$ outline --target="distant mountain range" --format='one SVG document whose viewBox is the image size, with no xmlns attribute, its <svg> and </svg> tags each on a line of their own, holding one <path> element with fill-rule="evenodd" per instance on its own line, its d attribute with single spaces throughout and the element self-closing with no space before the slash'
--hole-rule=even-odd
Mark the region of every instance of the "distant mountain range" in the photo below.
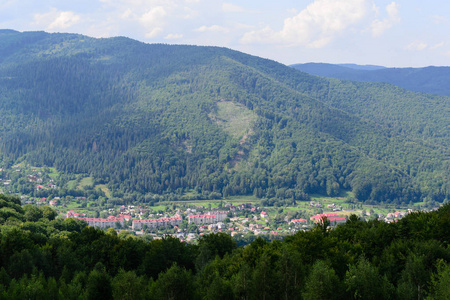
<svg viewBox="0 0 450 300">
<path fill-rule="evenodd" d="M 315 63 L 306 63 L 304 64 L 295 64 L 290 66 L 294 68 L 312 75 L 335 78 L 339 79 L 366 82 L 383 82 L 393 84 L 406 89 L 417 92 L 427 93 L 450 96 L 450 67 L 431 67 L 419 68 L 387 68 L 380 66 L 372 66 L 370 65 L 364 66 L 352 64 L 337 64 Z"/>
<path fill-rule="evenodd" d="M 414 93 L 389 84 L 356 82 L 312 76 L 279 63 L 224 48 L 141 43 L 124 37 L 96 39 L 81 35 L 3 30 L 0 34 L 0 147 L 1 162 L 6 168 L 24 160 L 31 165 L 55 167 L 61 174 L 58 185 L 68 189 L 67 182 L 77 173 L 93 178 L 93 187 L 106 184 L 114 197 L 138 197 L 149 200 L 159 194 L 172 200 L 194 197 L 212 198 L 253 194 L 267 202 L 306 200 L 311 192 L 335 196 L 344 190 L 351 190 L 357 199 L 370 201 L 401 202 L 417 201 L 425 198 L 441 201 L 450 196 L 450 122 L 449 118 L 450 102 L 448 97 Z M 442 77 L 435 76 L 430 82 L 440 81 Z M 355 71 L 341 66 L 332 67 Z"/>
</svg>

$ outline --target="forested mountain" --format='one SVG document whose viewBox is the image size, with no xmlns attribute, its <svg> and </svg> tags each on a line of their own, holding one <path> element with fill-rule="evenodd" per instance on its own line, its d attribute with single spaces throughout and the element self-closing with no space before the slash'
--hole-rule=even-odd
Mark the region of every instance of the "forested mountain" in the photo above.
<svg viewBox="0 0 450 300">
<path fill-rule="evenodd" d="M 307 63 L 303 64 L 295 64 L 290 66 L 294 68 L 309 74 L 346 80 L 366 82 L 382 82 L 389 83 L 414 92 L 428 93 L 447 96 L 450 96 L 450 67 L 435 67 L 433 66 L 421 68 L 387 68 L 375 66 L 361 66 L 349 64 L 339 64 L 339 65 L 323 63 Z"/>
<path fill-rule="evenodd" d="M 426 197 L 441 201 L 449 197 L 450 100 L 446 97 L 412 93 L 388 84 L 360 83 L 321 78 L 309 75 L 278 63 L 224 48 L 141 43 L 124 37 L 97 39 L 71 34 L 55 34 L 2 30 L 0 34 L 0 148 L 3 165 L 8 166 L 24 160 L 33 165 L 55 166 L 62 174 L 88 174 L 120 195 L 143 195 L 166 194 L 175 199 L 191 189 L 203 195 L 220 196 L 254 194 L 262 198 L 296 200 L 307 199 L 309 193 L 338 194 L 340 190 L 351 189 L 359 200 L 410 202 Z"/>
</svg>

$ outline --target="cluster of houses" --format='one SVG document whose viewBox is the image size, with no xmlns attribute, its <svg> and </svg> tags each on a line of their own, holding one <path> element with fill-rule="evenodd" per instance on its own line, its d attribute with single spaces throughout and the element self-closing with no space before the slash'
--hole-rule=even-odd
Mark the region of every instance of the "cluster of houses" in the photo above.
<svg viewBox="0 0 450 300">
<path fill-rule="evenodd" d="M 387 223 L 397 222 L 397 221 L 405 216 L 412 211 L 404 212 L 406 211 L 402 211 L 400 212 L 389 213 L 385 216 L 379 213 L 378 218 L 379 220 L 383 220 Z"/>
<path fill-rule="evenodd" d="M 124 226 L 126 222 L 131 220 L 132 215 L 135 219 L 128 223 L 135 232 L 140 235 L 144 234 L 144 229 L 154 229 L 169 226 L 174 227 L 177 229 L 173 235 L 183 240 L 189 240 L 193 239 L 192 232 L 190 233 L 178 228 L 182 223 L 184 218 L 180 215 L 184 214 L 189 224 L 197 225 L 195 235 L 202 235 L 211 232 L 229 232 L 232 237 L 238 234 L 252 233 L 256 235 L 263 234 L 271 234 L 276 235 L 284 232 L 289 233 L 295 232 L 299 230 L 308 230 L 314 224 L 322 222 L 325 218 L 330 222 L 330 226 L 334 226 L 346 223 L 347 218 L 341 214 L 335 213 L 341 209 L 333 204 L 328 206 L 328 209 L 333 211 L 315 215 L 307 219 L 298 218 L 292 219 L 285 218 L 285 222 L 289 224 L 285 230 L 281 226 L 276 229 L 270 228 L 270 218 L 267 212 L 258 208 L 243 204 L 237 206 L 225 205 L 225 210 L 219 210 L 220 208 L 206 210 L 205 207 L 197 206 L 199 207 L 189 208 L 183 212 L 179 211 L 171 217 L 165 215 L 161 212 L 153 218 L 153 214 L 148 215 L 147 210 L 140 207 L 128 206 L 120 206 L 118 216 L 110 216 L 106 218 L 87 218 L 86 215 L 69 211 L 66 216 L 86 221 L 90 227 L 91 226 L 103 229 L 110 228 L 118 229 Z M 394 222 L 407 214 L 403 212 L 396 212 L 390 213 L 385 217 L 378 216 L 380 220 L 384 219 L 387 222 Z M 240 210 L 248 210 L 253 216 L 241 216 L 231 217 L 230 215 L 230 211 L 237 211 Z M 110 209 L 109 214 L 115 214 L 115 209 Z M 310 205 L 316 207 L 318 203 L 311 202 Z M 162 233 L 156 233 L 154 238 L 157 238 Z M 230 216 L 229 222 L 225 219 Z"/>
</svg>

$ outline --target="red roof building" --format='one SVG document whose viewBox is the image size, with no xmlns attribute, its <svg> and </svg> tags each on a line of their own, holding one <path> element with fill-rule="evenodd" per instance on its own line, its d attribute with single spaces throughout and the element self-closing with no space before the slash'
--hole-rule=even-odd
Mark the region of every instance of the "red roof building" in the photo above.
<svg viewBox="0 0 450 300">
<path fill-rule="evenodd" d="M 316 223 L 321 222 L 324 217 L 328 218 L 327 219 L 330 223 L 332 225 L 342 224 L 346 222 L 348 218 L 344 217 L 340 217 L 338 214 L 334 213 L 327 213 L 325 214 L 319 214 L 311 217 L 310 220 L 314 221 Z"/>
<path fill-rule="evenodd" d="M 154 228 L 161 227 L 169 225 L 174 226 L 178 226 L 180 225 L 182 221 L 181 217 L 177 214 L 170 218 L 151 219 L 143 220 L 133 220 L 132 225 L 132 229 L 143 229 L 144 226 L 148 228 Z"/>
</svg>

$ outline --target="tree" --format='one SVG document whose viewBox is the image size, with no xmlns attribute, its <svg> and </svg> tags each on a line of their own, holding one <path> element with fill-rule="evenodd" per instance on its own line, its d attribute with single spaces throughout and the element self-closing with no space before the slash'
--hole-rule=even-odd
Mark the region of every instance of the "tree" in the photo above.
<svg viewBox="0 0 450 300">
<path fill-rule="evenodd" d="M 427 283 L 429 279 L 429 273 L 425 266 L 425 260 L 424 256 L 418 256 L 414 254 L 409 254 L 404 270 L 402 271 L 400 280 L 398 285 L 397 292 L 398 299 L 423 299 L 426 294 L 427 290 Z"/>
<path fill-rule="evenodd" d="M 24 216 L 26 221 L 30 221 L 35 222 L 39 220 L 39 219 L 43 217 L 43 213 L 41 209 L 36 206 L 29 204 L 28 204 L 23 207 L 25 212 Z"/>
<path fill-rule="evenodd" d="M 206 247 L 208 249 L 211 256 L 210 258 L 214 258 L 217 255 L 222 258 L 226 253 L 230 253 L 237 248 L 237 244 L 231 237 L 231 236 L 225 233 L 210 233 L 212 234 L 205 235 L 200 238 L 198 244 L 200 248 Z"/>
<path fill-rule="evenodd" d="M 112 281 L 113 295 L 114 299 L 122 299 L 126 300 L 127 299 L 131 300 L 138 299 L 143 299 L 145 295 L 145 290 L 146 292 L 144 281 L 142 277 L 138 277 L 134 271 L 125 272 L 122 268 L 117 275 L 116 275 Z"/>
<path fill-rule="evenodd" d="M 368 299 L 366 300 L 391 299 L 394 289 L 393 285 L 388 281 L 386 277 L 383 277 L 379 274 L 377 269 L 367 260 L 363 257 L 361 257 L 356 265 L 351 265 L 345 276 L 345 283 L 348 291 L 353 299 Z"/>
<path fill-rule="evenodd" d="M 53 209 L 48 206 L 45 206 L 41 208 L 42 212 L 42 217 L 47 219 L 49 220 L 53 220 L 57 217 L 58 213 Z"/>
<path fill-rule="evenodd" d="M 153 299 L 171 299 L 175 300 L 194 299 L 195 297 L 195 290 L 193 277 L 191 272 L 184 269 L 175 264 L 165 272 L 160 274 L 157 281 L 153 282 L 150 288 L 150 292 L 149 296 Z"/>
<path fill-rule="evenodd" d="M 252 292 L 253 281 L 252 280 L 252 272 L 251 268 L 247 263 L 243 262 L 240 267 L 238 273 L 234 275 L 231 281 L 232 285 L 233 292 L 236 298 L 237 299 L 241 299 L 246 300 L 250 299 Z"/>
<path fill-rule="evenodd" d="M 450 269 L 449 265 L 442 260 L 439 260 L 437 264 L 437 274 L 432 275 L 432 287 L 433 291 L 431 295 L 431 299 L 441 300 L 445 300 L 450 299 Z"/>
<path fill-rule="evenodd" d="M 305 300 L 337 299 L 345 299 L 339 278 L 335 273 L 335 271 L 331 268 L 323 261 L 319 260 L 313 266 L 311 272 L 307 278 L 304 291 L 303 291 L 302 295 Z"/>
<path fill-rule="evenodd" d="M 103 264 L 99 262 L 89 274 L 86 285 L 85 295 L 87 299 L 112 299 L 112 294 L 111 281 L 110 277 L 105 268 Z"/>
</svg>

